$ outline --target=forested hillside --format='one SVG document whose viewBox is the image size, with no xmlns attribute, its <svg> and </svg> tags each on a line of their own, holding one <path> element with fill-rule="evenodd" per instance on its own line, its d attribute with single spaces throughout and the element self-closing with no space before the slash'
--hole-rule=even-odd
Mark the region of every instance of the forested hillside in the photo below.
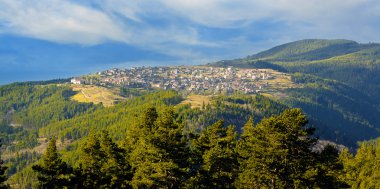
<svg viewBox="0 0 380 189">
<path fill-rule="evenodd" d="M 310 74 L 343 82 L 355 88 L 368 94 L 373 98 L 380 99 L 375 97 L 380 96 L 380 79 L 379 75 L 380 67 L 380 44 L 360 44 L 353 41 L 345 40 L 326 40 L 311 39 L 293 42 L 278 46 L 263 52 L 240 59 L 219 61 L 213 65 L 225 66 L 228 65 L 257 67 L 265 62 L 267 67 L 271 67 L 294 73 L 298 72 Z"/>
<path fill-rule="evenodd" d="M 30 173 L 23 175 L 34 178 L 30 183 L 21 182 L 11 183 L 12 187 L 19 187 L 20 183 L 25 187 L 54 188 L 66 187 L 71 188 L 216 188 L 368 188 L 375 188 L 379 183 L 377 178 L 379 172 L 378 157 L 379 146 L 377 141 L 362 143 L 355 157 L 345 149 L 339 156 L 339 151 L 333 146 L 328 145 L 319 150 L 314 148 L 319 140 L 313 136 L 314 128 L 307 126 L 307 117 L 298 109 L 289 109 L 276 116 L 265 118 L 255 125 L 252 118 L 247 121 L 239 135 L 234 125 L 227 126 L 222 119 L 198 132 L 186 132 L 185 125 L 180 122 L 172 107 L 164 106 L 160 112 L 153 107 L 146 107 L 128 128 L 122 142 L 117 145 L 106 130 L 91 131 L 79 144 L 76 152 L 79 158 L 74 162 L 68 162 L 61 156 L 61 152 L 57 149 L 55 136 L 52 137 L 42 159 L 33 165 Z M 63 151 L 64 156 L 68 153 Z"/>
<path fill-rule="evenodd" d="M 184 100 L 181 95 L 173 91 L 154 91 L 137 94 L 125 101 L 111 107 L 104 107 L 87 103 L 79 103 L 70 99 L 75 93 L 68 84 L 50 84 L 44 85 L 29 83 L 17 83 L 0 87 L 1 94 L 0 99 L 2 103 L 1 141 L 3 142 L 3 157 L 8 168 L 6 173 L 11 176 L 10 183 L 24 183 L 23 187 L 34 183 L 35 175 L 31 169 L 31 164 L 39 160 L 46 146 L 46 141 L 53 136 L 57 137 L 57 143 L 64 152 L 62 158 L 71 165 L 79 159 L 79 146 L 91 131 L 107 130 L 111 139 L 119 144 L 123 143 L 129 128 L 147 107 L 154 106 L 159 113 L 168 105 L 174 106 L 177 121 L 183 125 L 187 134 L 191 132 L 198 133 L 218 120 L 223 119 L 228 124 L 233 124 L 237 126 L 237 131 L 241 133 L 241 128 L 251 115 L 256 122 L 265 117 L 280 113 L 286 106 L 262 96 L 249 96 L 236 94 L 232 96 L 215 96 L 210 104 L 206 104 L 200 108 L 193 108 L 187 104 L 179 104 Z"/>
<path fill-rule="evenodd" d="M 329 139 L 335 138 L 336 142 L 352 146 L 358 141 L 380 136 L 380 78 L 378 73 L 380 73 L 380 44 L 360 44 L 353 41 L 345 40 L 317 40 L 311 39 L 293 42 L 278 46 L 263 52 L 240 59 L 219 61 L 210 65 L 219 66 L 233 66 L 245 68 L 269 68 L 278 70 L 292 74 L 292 80 L 304 87 L 284 90 L 286 97 L 282 98 L 282 101 L 289 106 L 302 108 L 312 119 L 317 121 L 316 125 L 321 128 L 322 135 L 329 135 Z"/>
<path fill-rule="evenodd" d="M 104 90 L 118 92 L 124 97 L 106 107 L 101 104 L 78 102 L 71 98 L 78 93 L 66 80 L 18 83 L 0 86 L 0 137 L 1 141 L 0 182 L 15 188 L 53 188 L 59 186 L 75 186 L 79 188 L 191 188 L 195 186 L 200 188 L 369 188 L 377 186 L 379 150 L 378 141 L 373 140 L 357 145 L 359 141 L 374 139 L 380 136 L 380 124 L 379 71 L 379 44 L 361 44 L 345 40 L 304 40 L 287 44 L 241 59 L 217 62 L 214 66 L 233 66 L 245 68 L 268 68 L 291 74 L 292 87 L 282 87 L 271 93 L 244 94 L 238 91 L 227 95 L 215 94 L 200 99 L 197 106 L 192 106 L 191 92 L 137 88 L 105 86 Z M 329 146 L 317 139 L 328 140 L 348 147 L 341 152 L 334 146 Z"/>
</svg>

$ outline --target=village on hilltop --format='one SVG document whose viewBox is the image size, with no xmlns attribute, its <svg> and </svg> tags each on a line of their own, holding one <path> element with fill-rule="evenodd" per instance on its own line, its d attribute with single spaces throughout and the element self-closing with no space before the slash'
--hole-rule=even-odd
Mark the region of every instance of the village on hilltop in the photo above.
<svg viewBox="0 0 380 189">
<path fill-rule="evenodd" d="M 266 69 L 243 69 L 232 67 L 223 68 L 221 67 L 199 66 L 176 66 L 174 67 L 133 67 L 129 69 L 122 69 L 116 68 L 96 73 L 90 76 L 75 78 L 71 79 L 71 83 L 76 84 L 86 84 L 104 86 L 122 86 L 132 88 L 152 88 L 168 90 L 185 91 L 197 93 L 206 93 L 210 94 L 227 93 L 232 93 L 235 91 L 240 91 L 249 94 L 259 93 L 259 92 L 268 88 L 270 84 L 268 81 L 281 77 L 289 77 L 284 73 Z"/>
</svg>

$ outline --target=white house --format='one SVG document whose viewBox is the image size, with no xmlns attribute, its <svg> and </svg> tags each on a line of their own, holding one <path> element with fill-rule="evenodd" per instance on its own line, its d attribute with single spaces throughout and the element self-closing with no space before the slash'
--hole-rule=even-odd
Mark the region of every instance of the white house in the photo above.
<svg viewBox="0 0 380 189">
<path fill-rule="evenodd" d="M 71 81 L 72 84 L 82 84 L 82 80 L 78 78 L 72 78 Z"/>
</svg>

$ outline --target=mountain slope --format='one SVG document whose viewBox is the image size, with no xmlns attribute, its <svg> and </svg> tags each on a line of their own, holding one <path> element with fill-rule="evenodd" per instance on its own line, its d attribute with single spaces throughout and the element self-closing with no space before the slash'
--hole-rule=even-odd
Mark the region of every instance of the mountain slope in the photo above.
<svg viewBox="0 0 380 189">
<path fill-rule="evenodd" d="M 308 39 L 285 44 L 281 45 L 248 57 L 250 59 L 261 59 L 271 61 L 285 61 L 310 60 L 319 60 L 329 58 L 331 57 L 349 53 L 356 52 L 364 48 L 359 44 L 353 41 L 345 40 L 330 40 L 312 39 Z"/>
<path fill-rule="evenodd" d="M 287 97 L 282 100 L 293 107 L 300 107 L 317 121 L 319 126 L 333 131 L 338 137 L 337 141 L 343 143 L 351 145 L 357 141 L 380 136 L 380 74 L 380 44 L 360 44 L 353 41 L 345 40 L 330 40 L 308 39 L 284 44 L 245 58 L 221 61 L 211 64 L 215 66 L 231 66 L 247 68 L 269 68 L 287 72 L 294 75 L 292 77 L 295 82 L 303 84 L 304 88 L 286 90 Z"/>
<path fill-rule="evenodd" d="M 343 82 L 376 98 L 380 95 L 380 77 L 378 73 L 380 72 L 380 44 L 360 44 L 353 41 L 345 40 L 303 40 L 281 45 L 243 59 L 236 59 L 230 63 L 237 65 L 242 64 L 251 64 L 264 61 L 270 64 L 278 66 L 287 71 L 292 73 L 297 72 L 305 73 L 336 80 Z"/>
</svg>

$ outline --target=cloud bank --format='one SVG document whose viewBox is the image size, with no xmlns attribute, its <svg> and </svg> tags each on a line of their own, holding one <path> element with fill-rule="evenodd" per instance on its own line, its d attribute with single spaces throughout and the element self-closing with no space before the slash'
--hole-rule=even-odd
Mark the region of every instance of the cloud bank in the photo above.
<svg viewBox="0 0 380 189">
<path fill-rule="evenodd" d="M 120 0 L 0 0 L 0 33 L 5 34 L 19 35 L 59 43 L 89 46 L 112 42 L 124 43 L 135 47 L 186 59 L 196 59 L 203 60 L 207 57 L 211 59 L 231 58 L 249 54 L 280 43 L 306 38 L 344 38 L 356 40 L 360 42 L 377 42 L 380 34 L 380 2 L 376 0 L 274 0 L 143 0 L 136 1 Z"/>
</svg>

